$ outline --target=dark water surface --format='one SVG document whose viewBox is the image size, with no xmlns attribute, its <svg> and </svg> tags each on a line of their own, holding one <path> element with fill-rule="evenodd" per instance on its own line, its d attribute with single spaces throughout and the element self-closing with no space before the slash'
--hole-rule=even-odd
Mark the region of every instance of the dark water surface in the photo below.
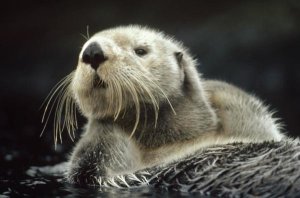
<svg viewBox="0 0 300 198">
<path fill-rule="evenodd" d="M 63 181 L 62 177 L 54 177 L 46 176 L 36 177 L 25 176 L 13 179 L 1 180 L 1 192 L 3 197 L 7 196 L 8 197 L 16 196 L 27 197 L 75 197 L 79 196 L 90 197 L 99 197 L 97 196 L 106 197 L 120 197 L 118 196 L 127 197 L 134 197 L 151 196 L 160 197 L 158 196 L 166 197 L 171 196 L 176 194 L 181 195 L 178 193 L 170 193 L 165 190 L 155 189 L 149 186 L 132 189 L 124 189 L 110 188 L 102 189 L 98 187 L 80 187 L 69 184 Z"/>
<path fill-rule="evenodd" d="M 1 174 L 0 186 L 0 197 L 71 197 L 121 197 L 166 197 L 183 196 L 185 195 L 192 196 L 192 194 L 187 194 L 180 192 L 171 192 L 166 189 L 155 188 L 149 185 L 127 189 L 110 188 L 106 188 L 97 186 L 89 186 L 83 187 L 67 183 L 62 175 L 63 168 L 66 163 L 62 163 L 57 165 L 40 167 L 30 166 L 30 167 L 19 164 L 14 164 L 17 166 L 8 168 Z M 4 166 L 8 165 L 12 162 L 4 162 Z M 10 159 L 10 155 L 6 155 L 6 159 Z"/>
<path fill-rule="evenodd" d="M 176 194 L 181 195 L 176 193 L 169 193 L 165 190 L 155 189 L 151 187 L 141 187 L 133 189 L 121 189 L 113 188 L 101 189 L 98 187 L 80 187 L 69 184 L 63 181 L 62 177 L 53 177 L 47 176 L 35 177 L 25 176 L 19 178 L 4 180 L 1 181 L 1 191 L 3 197 L 7 196 L 8 197 L 16 196 L 27 197 L 75 197 L 79 196 L 90 197 L 121 197 L 134 197 L 151 196 L 160 197 L 158 196 L 166 197 L 171 196 Z"/>
</svg>

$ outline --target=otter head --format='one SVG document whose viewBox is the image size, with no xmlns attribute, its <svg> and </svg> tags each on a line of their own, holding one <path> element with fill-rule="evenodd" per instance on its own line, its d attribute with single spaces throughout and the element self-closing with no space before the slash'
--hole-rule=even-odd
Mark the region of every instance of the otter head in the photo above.
<svg viewBox="0 0 300 198">
<path fill-rule="evenodd" d="M 120 115 L 124 115 L 128 109 L 134 110 L 136 115 L 136 119 L 134 131 L 138 123 L 141 106 L 150 106 L 154 109 L 156 120 L 158 115 L 159 109 L 162 105 L 169 105 L 171 109 L 175 112 L 171 104 L 174 99 L 183 95 L 192 89 L 198 89 L 199 79 L 193 60 L 184 47 L 178 42 L 162 33 L 144 27 L 136 26 L 125 26 L 102 31 L 96 34 L 85 43 L 79 55 L 78 67 L 54 90 L 54 94 L 60 89 L 60 100 L 52 96 L 50 100 L 53 98 L 58 101 L 58 106 L 55 113 L 56 124 L 55 133 L 59 134 L 65 126 L 69 132 L 77 128 L 75 112 L 75 102 L 83 115 L 89 119 L 101 119 L 110 118 L 117 119 Z M 64 113 L 65 117 L 61 125 L 61 118 Z M 46 107 L 46 113 L 49 102 Z"/>
<path fill-rule="evenodd" d="M 168 98 L 176 97 L 182 93 L 182 86 L 184 79 L 184 70 L 182 66 L 185 50 L 180 44 L 158 32 L 137 26 L 128 26 L 126 27 L 120 27 L 103 31 L 96 34 L 85 43 L 79 55 L 79 62 L 72 81 L 72 89 L 73 95 L 82 113 L 89 118 L 100 119 L 108 117 L 112 117 L 117 118 L 121 112 L 125 112 L 127 108 L 133 107 L 139 115 L 140 105 L 151 104 L 157 111 L 162 103 L 166 103 L 170 105 Z"/>
</svg>

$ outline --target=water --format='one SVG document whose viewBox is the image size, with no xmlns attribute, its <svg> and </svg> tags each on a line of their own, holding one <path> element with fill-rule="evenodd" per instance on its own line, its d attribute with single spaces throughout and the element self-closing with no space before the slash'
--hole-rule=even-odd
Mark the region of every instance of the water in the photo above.
<svg viewBox="0 0 300 198">
<path fill-rule="evenodd" d="M 0 198 L 11 197 L 83 197 L 126 197 L 162 197 L 187 196 L 191 196 L 191 194 L 173 191 L 168 191 L 168 189 L 158 188 L 151 185 L 145 185 L 137 187 L 129 188 L 102 187 L 96 186 L 87 186 L 83 187 L 66 182 L 63 176 L 65 171 L 66 163 L 64 162 L 51 166 L 27 166 L 31 163 L 20 163 L 17 157 L 23 152 L 13 151 L 15 158 L 11 153 L 4 155 L 4 162 L 1 162 L 0 196 Z M 46 159 L 49 160 L 49 155 Z"/>
<path fill-rule="evenodd" d="M 147 196 L 154 197 L 172 197 L 176 195 L 184 195 L 184 193 L 174 192 L 170 192 L 165 189 L 155 188 L 151 185 L 147 186 L 143 186 L 132 188 L 125 188 L 121 189 L 117 188 L 109 187 L 89 186 L 83 187 L 71 184 L 65 181 L 63 174 L 65 163 L 61 163 L 53 166 L 49 166 L 39 167 L 33 166 L 29 167 L 27 171 L 23 172 L 15 171 L 12 172 L 8 171 L 6 175 L 1 180 L 0 197 L 14 197 L 18 196 L 23 197 L 83 197 L 118 197 L 122 194 L 122 197 L 143 197 Z"/>
<path fill-rule="evenodd" d="M 68 155 L 76 143 L 69 140 L 69 137 L 64 137 L 64 142 L 55 149 L 53 143 L 52 135 L 51 131 L 47 131 L 41 139 L 39 136 L 39 130 L 27 130 L 21 129 L 19 130 L 2 130 L 0 134 L 0 198 L 9 197 L 96 197 L 127 197 L 171 197 L 180 195 L 184 195 L 184 193 L 177 192 L 151 186 L 143 186 L 127 189 L 129 188 L 120 189 L 111 187 L 109 188 L 101 188 L 98 186 L 87 186 L 83 187 L 71 184 L 65 181 L 64 176 L 64 164 L 67 160 Z"/>
</svg>

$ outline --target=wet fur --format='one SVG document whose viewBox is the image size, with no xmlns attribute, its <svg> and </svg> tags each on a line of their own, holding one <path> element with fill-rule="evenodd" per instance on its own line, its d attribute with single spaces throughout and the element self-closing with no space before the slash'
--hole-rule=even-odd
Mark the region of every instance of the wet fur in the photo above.
<svg viewBox="0 0 300 198">
<path fill-rule="evenodd" d="M 288 139 L 278 142 L 248 143 L 239 143 L 220 145 L 215 145 L 198 151 L 178 161 L 165 166 L 158 166 L 136 172 L 137 173 L 111 177 L 103 177 L 98 180 L 98 184 L 103 188 L 131 188 L 142 187 L 146 185 L 154 186 L 156 189 L 180 192 L 184 195 L 206 196 L 213 197 L 300 197 L 300 163 L 300 144 L 299 139 L 293 140 Z"/>
<path fill-rule="evenodd" d="M 202 80 L 196 69 L 196 63 L 183 45 L 171 38 L 157 31 L 138 26 L 127 26 L 114 28 L 100 32 L 89 39 L 83 47 L 76 70 L 65 84 L 62 94 L 66 99 L 64 100 L 67 107 L 66 116 L 70 115 L 70 103 L 75 101 L 80 111 L 88 120 L 83 134 L 76 146 L 71 156 L 67 177 L 70 182 L 85 184 L 95 183 L 100 177 L 131 173 L 137 170 L 153 166 L 166 164 L 186 156 L 204 147 L 216 144 L 224 144 L 232 142 L 258 142 L 276 140 L 280 140 L 284 137 L 280 132 L 280 127 L 267 108 L 256 98 L 233 86 L 223 82 Z M 89 65 L 82 63 L 81 59 L 83 50 L 92 42 L 98 42 L 108 58 L 95 72 Z M 76 121 L 74 116 L 66 119 L 63 126 L 56 127 L 56 138 L 61 132 L 65 126 L 72 135 Z M 133 50 L 137 47 L 144 47 L 149 53 L 144 57 L 137 57 Z M 107 88 L 103 90 L 97 89 L 97 76 L 107 84 Z M 58 110 L 63 111 L 60 103 Z M 57 115 L 60 119 L 62 113 Z"/>
</svg>

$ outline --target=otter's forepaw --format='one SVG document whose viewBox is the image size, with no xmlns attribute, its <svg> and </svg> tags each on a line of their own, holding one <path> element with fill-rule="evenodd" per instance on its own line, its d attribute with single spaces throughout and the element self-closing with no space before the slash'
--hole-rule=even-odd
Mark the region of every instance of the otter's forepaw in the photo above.
<svg viewBox="0 0 300 198">
<path fill-rule="evenodd" d="M 93 164 L 84 164 L 84 166 L 75 166 L 70 168 L 67 173 L 66 178 L 69 183 L 76 184 L 81 186 L 92 185 L 98 185 L 98 178 L 101 176 L 105 176 L 104 171 L 101 171 L 98 167 L 97 169 L 97 165 Z"/>
</svg>

